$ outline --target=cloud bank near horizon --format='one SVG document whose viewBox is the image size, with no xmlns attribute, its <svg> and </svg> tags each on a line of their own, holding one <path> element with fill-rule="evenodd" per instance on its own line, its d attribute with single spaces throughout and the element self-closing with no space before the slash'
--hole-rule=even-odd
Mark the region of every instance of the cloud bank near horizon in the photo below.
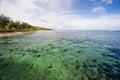
<svg viewBox="0 0 120 80">
<path fill-rule="evenodd" d="M 55 29 L 64 29 L 77 30 L 75 29 L 84 30 L 116 30 L 120 29 L 120 14 L 119 12 L 115 13 L 108 13 L 106 7 L 104 6 L 109 6 L 113 4 L 113 0 L 98 0 L 100 1 L 94 0 L 88 0 L 91 5 L 90 9 L 88 5 L 88 9 L 90 10 L 82 10 L 81 6 L 77 5 L 79 3 L 74 0 L 28 0 L 30 1 L 24 0 L 1 0 L 0 3 L 0 14 L 4 14 L 11 17 L 15 20 L 18 20 L 27 22 L 34 25 L 42 26 Z M 76 0 L 77 1 L 82 5 L 82 3 L 87 4 L 88 2 L 85 3 L 84 0 Z M 86 12 L 84 15 L 82 11 L 84 11 Z M 86 14 L 88 15 L 85 15 Z"/>
</svg>

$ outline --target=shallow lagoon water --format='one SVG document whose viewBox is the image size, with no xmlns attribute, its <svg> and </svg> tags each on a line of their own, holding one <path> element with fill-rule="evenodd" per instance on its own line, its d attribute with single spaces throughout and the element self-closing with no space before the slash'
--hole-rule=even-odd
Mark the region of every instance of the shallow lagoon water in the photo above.
<svg viewBox="0 0 120 80">
<path fill-rule="evenodd" d="M 119 37 L 120 32 L 118 31 L 39 31 L 30 34 L 22 35 L 7 37 L 1 37 L 0 40 L 0 80 L 120 80 L 120 35 Z"/>
</svg>

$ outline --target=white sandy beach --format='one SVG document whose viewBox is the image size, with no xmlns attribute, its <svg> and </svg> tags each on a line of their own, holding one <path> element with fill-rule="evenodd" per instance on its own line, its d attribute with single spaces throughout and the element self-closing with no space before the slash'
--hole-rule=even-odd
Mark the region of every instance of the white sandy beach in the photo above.
<svg viewBox="0 0 120 80">
<path fill-rule="evenodd" d="M 6 33 L 0 33 L 0 37 L 5 37 L 10 36 L 19 35 L 31 33 L 34 31 L 29 31 L 27 32 L 12 32 L 8 33 L 10 32 Z"/>
</svg>

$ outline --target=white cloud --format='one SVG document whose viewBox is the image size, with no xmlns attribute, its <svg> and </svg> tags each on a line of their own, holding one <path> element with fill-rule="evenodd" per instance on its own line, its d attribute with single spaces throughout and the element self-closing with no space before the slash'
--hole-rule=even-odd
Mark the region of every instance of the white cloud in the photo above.
<svg viewBox="0 0 120 80">
<path fill-rule="evenodd" d="M 112 15 L 100 16 L 96 18 L 88 18 L 81 16 L 79 16 L 75 14 L 76 15 L 72 14 L 73 15 L 71 16 L 55 13 L 52 12 L 41 16 L 40 19 L 45 20 L 47 23 L 43 25 L 49 26 L 53 26 L 50 28 L 61 29 L 73 29 L 88 30 L 115 30 L 120 29 L 120 22 L 119 24 L 120 20 L 120 15 Z M 77 16 L 73 18 L 72 16 L 74 16 Z"/>
<path fill-rule="evenodd" d="M 103 2 L 107 4 L 112 4 L 113 1 L 111 0 L 100 0 Z"/>
<path fill-rule="evenodd" d="M 95 0 L 88 0 L 93 3 L 94 6 L 98 6 L 99 4 L 99 6 L 103 4 L 104 2 L 106 5 L 111 4 L 113 3 L 113 0 L 99 0 L 101 1 Z"/>
<path fill-rule="evenodd" d="M 47 13 L 50 11 L 57 11 L 61 9 L 62 10 L 66 9 L 70 9 L 72 4 L 72 0 L 28 0 L 30 1 L 24 0 L 2 0 L 0 3 L 0 14 L 4 14 L 11 17 L 16 20 L 27 21 L 28 19 L 26 18 L 37 17 L 39 15 Z M 37 4 L 36 6 L 35 2 L 39 2 L 38 6 Z"/>
<path fill-rule="evenodd" d="M 94 8 L 93 7 L 92 12 L 97 13 L 103 14 L 106 13 L 106 9 L 105 8 L 101 6 L 98 6 Z"/>
<path fill-rule="evenodd" d="M 8 0 L 3 0 L 0 4 L 0 14 L 4 14 L 13 18 L 14 20 L 18 20 L 27 22 L 31 22 L 33 21 L 29 18 L 36 16 L 35 15 L 34 11 L 30 11 L 32 10 L 36 10 L 36 9 L 40 11 L 40 13 L 46 12 L 45 11 L 45 9 L 41 7 L 37 7 L 33 2 L 36 0 L 28 0 L 30 1 L 22 0 L 17 0 L 19 1 L 14 0 L 15 3 L 13 3 Z"/>
<path fill-rule="evenodd" d="M 83 16 L 80 14 L 75 14 L 78 12 L 73 12 L 68 10 L 72 7 L 72 1 L 74 0 L 51 0 L 51 3 L 50 0 L 28 0 L 30 1 L 24 0 L 11 0 L 14 2 L 10 2 L 10 0 L 2 0 L 0 3 L 0 14 L 2 13 L 13 18 L 14 20 L 18 20 L 27 22 L 34 25 L 38 25 L 50 28 L 59 29 L 111 29 L 109 30 L 116 29 L 120 29 L 120 15 L 112 15 L 102 16 L 95 18 L 87 18 Z M 102 14 L 106 12 L 105 8 L 103 7 L 96 7 L 91 11 L 95 13 L 100 13 Z M 39 1 L 39 4 L 37 5 L 34 3 L 37 1 Z M 63 12 L 56 12 L 59 10 L 63 10 Z"/>
<path fill-rule="evenodd" d="M 117 17 L 120 17 L 120 15 L 113 15 L 105 16 L 101 16 L 97 18 L 86 18 L 78 16 L 75 17 L 77 18 L 74 18 L 70 16 L 57 14 L 58 13 L 51 13 L 49 14 L 48 14 L 41 16 L 41 19 L 44 19 L 47 23 L 48 24 L 52 25 L 54 27 L 52 28 L 61 29 L 101 29 L 99 30 L 107 29 L 111 30 L 116 29 L 120 29 L 120 25 L 119 21 L 120 23 L 120 18 Z"/>
<path fill-rule="evenodd" d="M 48 10 L 53 11 L 59 11 L 69 9 L 72 7 L 72 1 L 74 0 L 49 0 L 48 6 Z"/>
</svg>

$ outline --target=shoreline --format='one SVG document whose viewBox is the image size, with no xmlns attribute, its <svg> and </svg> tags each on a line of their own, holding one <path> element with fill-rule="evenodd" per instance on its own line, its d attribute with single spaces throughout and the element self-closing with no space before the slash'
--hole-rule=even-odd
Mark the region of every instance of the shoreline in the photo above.
<svg viewBox="0 0 120 80">
<path fill-rule="evenodd" d="M 0 31 L 0 37 L 5 37 L 17 35 L 27 34 L 29 33 L 36 32 L 33 30 L 29 30 L 31 31 L 27 30 L 19 31 L 20 30 L 16 31 L 8 30 L 10 31 Z"/>
</svg>

